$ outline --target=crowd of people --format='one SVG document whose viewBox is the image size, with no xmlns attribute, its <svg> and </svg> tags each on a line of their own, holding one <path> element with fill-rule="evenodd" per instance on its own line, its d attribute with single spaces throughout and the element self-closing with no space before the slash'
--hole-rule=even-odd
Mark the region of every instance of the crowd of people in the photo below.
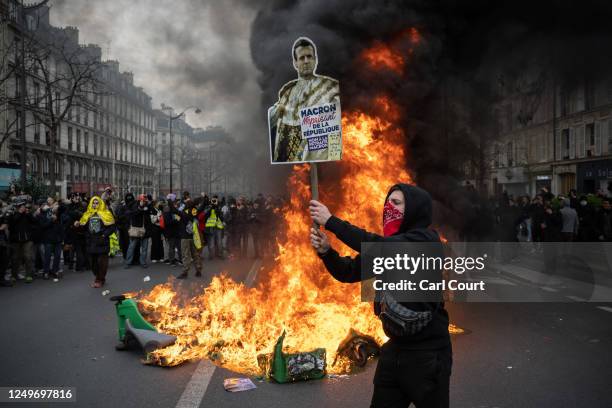
<svg viewBox="0 0 612 408">
<path fill-rule="evenodd" d="M 504 242 L 514 242 L 518 241 L 533 242 L 589 242 L 612 241 L 612 212 L 611 199 L 601 191 L 596 194 L 578 194 L 575 189 L 566 194 L 560 194 L 555 196 L 544 187 L 535 197 L 525 196 L 514 197 L 504 194 L 496 207 L 494 213 L 495 223 L 498 227 L 498 240 Z"/>
<path fill-rule="evenodd" d="M 471 208 L 465 218 L 465 224 L 460 239 L 467 242 L 477 242 L 530 243 L 526 247 L 531 252 L 542 252 L 543 242 L 612 242 L 612 198 L 602 190 L 592 194 L 581 194 L 572 189 L 566 194 L 553 195 L 547 188 L 541 188 L 535 196 L 524 195 L 513 196 L 504 192 L 498 197 L 487 200 L 480 199 L 473 186 L 467 185 L 468 197 Z M 506 255 L 512 258 L 517 255 L 510 250 Z M 513 245 L 506 248 L 519 248 Z"/>
<path fill-rule="evenodd" d="M 122 256 L 124 268 L 139 267 L 148 268 L 149 263 L 163 263 L 183 268 L 176 278 L 183 279 L 188 277 L 192 268 L 196 276 L 202 276 L 202 257 L 223 259 L 258 258 L 274 255 L 275 247 L 274 243 L 283 200 L 277 197 L 258 195 L 254 199 L 210 196 L 203 193 L 196 197 L 185 191 L 179 196 L 173 193 L 155 201 L 151 195 L 127 193 L 121 201 L 111 189 L 106 189 L 102 194 L 91 197 L 76 193 L 63 200 L 53 197 L 35 200 L 23 192 L 10 195 L 6 201 L 0 201 L 0 281 L 3 286 L 13 286 L 16 281 L 33 282 L 35 278 L 60 280 L 65 269 L 77 272 L 91 270 L 94 276 L 92 287 L 99 288 L 105 284 L 109 258 Z"/>
</svg>

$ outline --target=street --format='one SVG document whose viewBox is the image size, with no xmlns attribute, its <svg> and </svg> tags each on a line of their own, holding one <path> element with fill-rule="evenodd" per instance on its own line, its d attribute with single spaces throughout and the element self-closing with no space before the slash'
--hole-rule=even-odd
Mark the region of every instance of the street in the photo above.
<svg viewBox="0 0 612 408">
<path fill-rule="evenodd" d="M 222 386 L 225 378 L 240 376 L 207 362 L 191 362 L 172 369 L 141 365 L 142 352 L 115 352 L 116 320 L 113 304 L 108 297 L 128 291 L 145 290 L 165 281 L 170 274 L 178 274 L 178 269 L 162 264 L 153 265 L 148 269 L 134 268 L 124 270 L 115 258 L 111 264 L 107 286 L 102 289 L 90 289 L 91 274 L 69 272 L 61 282 L 36 280 L 31 286 L 20 282 L 15 288 L 3 288 L 0 297 L 0 307 L 4 314 L 0 347 L 3 351 L 0 386 L 55 386 L 76 387 L 77 403 L 53 404 L 58 407 L 119 407 L 138 406 L 161 407 L 191 406 L 196 407 L 365 407 L 369 406 L 375 362 L 370 362 L 363 372 L 351 376 L 284 385 L 253 380 L 258 389 L 239 393 L 227 393 Z M 609 388 L 612 371 L 612 308 L 603 304 L 575 303 L 455 303 L 447 305 L 452 322 L 467 330 L 465 334 L 453 336 L 454 362 L 451 383 L 451 407 L 604 407 L 612 405 Z M 193 293 L 204 287 L 213 275 L 225 270 L 235 279 L 244 281 L 252 270 L 254 261 L 206 261 L 204 278 L 191 277 L 181 284 L 185 293 Z M 107 297 L 100 294 L 106 289 L 112 291 Z M 142 280 L 145 276 L 151 276 L 149 283 Z"/>
</svg>

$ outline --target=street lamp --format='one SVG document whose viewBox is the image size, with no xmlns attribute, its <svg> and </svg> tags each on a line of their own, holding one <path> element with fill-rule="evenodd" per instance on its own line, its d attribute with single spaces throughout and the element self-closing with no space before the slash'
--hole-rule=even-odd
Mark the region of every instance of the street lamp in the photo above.
<svg viewBox="0 0 612 408">
<path fill-rule="evenodd" d="M 170 164 L 169 187 L 169 192 L 172 193 L 173 189 L 173 170 L 174 172 L 173 163 L 173 139 L 172 126 L 172 122 L 177 119 L 184 115 L 187 110 L 191 109 L 195 109 L 194 113 L 198 114 L 202 112 L 200 108 L 195 106 L 190 106 L 185 108 L 182 112 L 175 116 L 169 115 L 169 126 L 170 148 Z"/>
</svg>

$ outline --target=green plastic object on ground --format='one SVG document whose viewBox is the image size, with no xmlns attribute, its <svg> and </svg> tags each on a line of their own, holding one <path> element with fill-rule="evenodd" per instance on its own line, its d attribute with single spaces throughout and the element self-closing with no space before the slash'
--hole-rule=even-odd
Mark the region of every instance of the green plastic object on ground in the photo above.
<svg viewBox="0 0 612 408">
<path fill-rule="evenodd" d="M 157 331 L 154 327 L 143 318 L 138 309 L 136 302 L 132 298 L 127 298 L 123 295 L 111 297 L 110 301 L 116 301 L 115 305 L 118 321 L 118 328 L 119 340 L 123 342 L 126 332 L 125 320 L 128 319 L 133 327 L 137 329 Z"/>
<path fill-rule="evenodd" d="M 291 353 L 283 353 L 282 349 L 285 336 L 285 330 L 278 339 L 273 352 L 269 366 L 269 376 L 279 383 L 283 383 L 314 379 L 320 379 L 326 376 L 326 350 L 322 347 L 309 352 Z"/>
</svg>

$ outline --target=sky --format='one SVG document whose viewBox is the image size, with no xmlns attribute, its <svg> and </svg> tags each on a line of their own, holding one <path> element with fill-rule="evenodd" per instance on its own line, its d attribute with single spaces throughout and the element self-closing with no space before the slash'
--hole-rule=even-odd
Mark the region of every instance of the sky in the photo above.
<svg viewBox="0 0 612 408">
<path fill-rule="evenodd" d="M 237 140 L 245 137 L 255 129 L 266 131 L 265 116 L 260 115 L 261 92 L 257 83 L 258 72 L 252 62 L 249 45 L 250 27 L 256 13 L 255 2 L 187 0 L 178 1 L 156 0 L 111 0 L 97 1 L 75 0 L 51 0 L 50 22 L 56 26 L 75 26 L 79 28 L 80 42 L 100 44 L 104 59 L 119 60 L 121 71 L 133 71 L 135 86 L 141 86 L 153 99 L 153 108 L 159 108 L 162 102 L 180 111 L 191 104 L 200 107 L 203 111 L 200 115 L 188 114 L 187 120 L 192 126 L 204 128 L 211 125 L 224 126 Z"/>
</svg>

